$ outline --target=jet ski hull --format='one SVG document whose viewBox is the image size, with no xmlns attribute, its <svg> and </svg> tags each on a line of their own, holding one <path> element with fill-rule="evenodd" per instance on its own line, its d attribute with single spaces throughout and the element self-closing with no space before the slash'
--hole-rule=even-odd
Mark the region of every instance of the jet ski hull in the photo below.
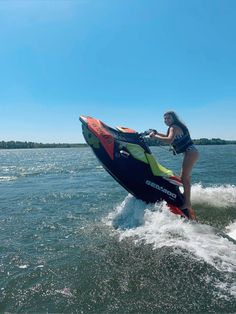
<svg viewBox="0 0 236 314">
<path fill-rule="evenodd" d="M 158 201 L 165 201 L 171 206 L 171 211 L 184 216 L 178 207 L 182 206 L 184 199 L 179 187 L 181 184 L 180 180 L 174 176 L 172 172 L 159 164 L 154 158 L 149 148 L 142 137 L 138 133 L 133 130 L 125 128 L 114 129 L 106 125 L 99 120 L 89 117 L 81 116 L 83 134 L 86 141 L 100 162 L 110 175 L 122 186 L 130 193 L 137 198 L 149 203 L 154 203 Z"/>
</svg>

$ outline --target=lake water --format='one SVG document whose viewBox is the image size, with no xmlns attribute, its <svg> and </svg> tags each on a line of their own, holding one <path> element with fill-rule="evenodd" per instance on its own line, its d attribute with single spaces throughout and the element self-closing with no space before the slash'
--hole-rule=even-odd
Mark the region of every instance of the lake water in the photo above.
<svg viewBox="0 0 236 314">
<path fill-rule="evenodd" d="M 189 222 L 172 214 L 163 203 L 148 205 L 128 194 L 101 166 L 89 148 L 59 149 L 0 150 L 0 312 L 29 313 L 36 312 L 83 313 L 236 313 L 236 144 L 224 146 L 200 146 L 200 158 L 193 172 L 192 203 L 198 217 L 199 223 Z M 174 157 L 162 147 L 151 147 L 152 151 L 161 164 L 178 174 L 181 163 L 181 156 Z"/>
</svg>

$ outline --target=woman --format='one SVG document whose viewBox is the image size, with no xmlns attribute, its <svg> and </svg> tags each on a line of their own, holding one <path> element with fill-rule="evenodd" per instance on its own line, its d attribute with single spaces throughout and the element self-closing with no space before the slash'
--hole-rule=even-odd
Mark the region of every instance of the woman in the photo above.
<svg viewBox="0 0 236 314">
<path fill-rule="evenodd" d="M 169 111 L 164 114 L 164 120 L 165 124 L 169 127 L 166 135 L 158 132 L 151 132 L 150 136 L 159 140 L 165 143 L 170 143 L 173 148 L 174 154 L 178 154 L 182 153 L 184 154 L 181 172 L 180 176 L 182 180 L 184 189 L 184 197 L 185 201 L 181 209 L 188 209 L 189 215 L 191 219 L 195 219 L 195 214 L 191 207 L 191 203 L 190 199 L 191 193 L 191 175 L 192 169 L 199 156 L 199 153 L 197 149 L 193 144 L 188 129 L 179 119 L 175 112 Z"/>
</svg>

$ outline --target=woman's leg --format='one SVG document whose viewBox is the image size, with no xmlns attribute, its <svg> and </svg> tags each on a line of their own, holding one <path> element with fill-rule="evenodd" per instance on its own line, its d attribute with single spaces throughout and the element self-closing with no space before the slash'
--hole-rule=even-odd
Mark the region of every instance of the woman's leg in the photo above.
<svg viewBox="0 0 236 314">
<path fill-rule="evenodd" d="M 199 154 L 197 150 L 193 150 L 185 152 L 183 161 L 182 166 L 181 174 L 180 176 L 182 180 L 184 189 L 184 197 L 185 199 L 184 208 L 191 208 L 191 175 L 192 169 L 194 165 L 198 158 Z"/>
</svg>

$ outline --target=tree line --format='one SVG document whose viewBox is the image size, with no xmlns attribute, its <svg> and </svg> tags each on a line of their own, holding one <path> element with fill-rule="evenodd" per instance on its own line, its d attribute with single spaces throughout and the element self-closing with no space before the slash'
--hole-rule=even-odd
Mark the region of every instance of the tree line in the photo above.
<svg viewBox="0 0 236 314">
<path fill-rule="evenodd" d="M 225 140 L 218 138 L 206 139 L 208 138 L 199 138 L 201 139 L 197 139 L 193 140 L 194 144 L 199 145 L 219 145 L 232 144 L 236 144 L 236 140 Z"/>
<path fill-rule="evenodd" d="M 202 138 L 198 139 L 193 139 L 193 143 L 196 145 L 221 145 L 232 144 L 236 144 L 236 140 L 225 140 L 218 138 L 206 139 L 208 138 Z M 158 145 L 166 146 L 170 144 L 166 144 L 159 142 L 161 141 L 155 141 L 157 140 L 150 138 L 148 138 L 146 139 L 149 146 L 160 146 Z"/>
<path fill-rule="evenodd" d="M 16 141 L 0 141 L 0 149 L 22 149 L 43 148 L 69 148 L 82 147 L 86 147 L 87 145 L 88 144 L 80 143 L 48 143 L 44 144 L 44 143 L 29 142 L 25 141 L 26 142 Z M 232 144 L 236 144 L 236 140 L 225 140 L 217 138 L 208 139 L 206 138 L 202 138 L 198 139 L 193 139 L 194 144 L 197 145 L 221 145 Z M 146 140 L 149 146 L 152 146 L 167 145 L 150 138 L 147 138 Z"/>
<path fill-rule="evenodd" d="M 16 141 L 0 141 L 0 149 L 23 149 L 42 148 L 65 148 L 80 147 L 87 146 L 87 144 L 80 144 L 74 143 L 76 144 L 66 143 L 45 143 L 47 144 L 42 143 L 30 142 L 24 141 L 26 142 Z"/>
</svg>

